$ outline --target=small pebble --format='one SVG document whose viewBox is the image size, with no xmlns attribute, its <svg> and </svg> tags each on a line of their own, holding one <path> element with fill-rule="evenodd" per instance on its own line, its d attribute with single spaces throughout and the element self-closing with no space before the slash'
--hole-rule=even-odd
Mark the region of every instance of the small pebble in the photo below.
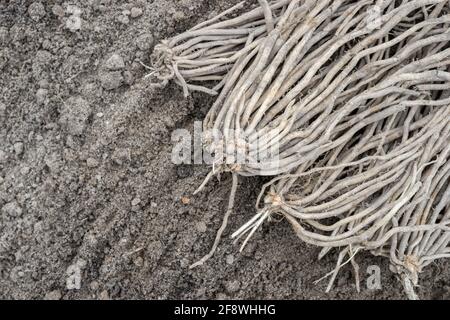
<svg viewBox="0 0 450 320">
<path fill-rule="evenodd" d="M 112 156 L 112 159 L 114 163 L 118 165 L 122 165 L 125 162 L 130 159 L 130 157 L 129 150 L 125 149 L 119 149 L 115 150 Z"/>
<path fill-rule="evenodd" d="M 22 214 L 22 210 L 18 203 L 15 201 L 8 203 L 3 206 L 2 211 L 4 213 L 11 217 L 20 217 Z"/>
<path fill-rule="evenodd" d="M 181 21 L 186 18 L 186 16 L 183 12 L 179 11 L 175 11 L 177 12 L 174 12 L 172 16 L 175 21 Z"/>
<path fill-rule="evenodd" d="M 99 286 L 99 283 L 96 281 L 92 281 L 89 286 L 90 286 L 91 290 L 95 291 L 98 290 Z"/>
<path fill-rule="evenodd" d="M 196 228 L 198 232 L 203 233 L 207 231 L 207 226 L 203 221 L 196 223 Z"/>
<path fill-rule="evenodd" d="M 21 155 L 23 153 L 24 149 L 24 144 L 22 142 L 18 142 L 14 144 L 14 150 L 16 154 L 17 155 Z"/>
<path fill-rule="evenodd" d="M 49 65 L 47 64 L 51 63 L 54 58 L 54 57 L 49 51 L 45 50 L 38 50 L 34 56 L 34 63 L 35 63 L 42 66 L 45 65 Z"/>
<path fill-rule="evenodd" d="M 105 66 L 107 70 L 114 71 L 121 70 L 125 68 L 125 64 L 123 59 L 120 55 L 115 53 L 107 60 Z"/>
<path fill-rule="evenodd" d="M 129 17 L 125 15 L 121 15 L 117 17 L 118 22 L 119 22 L 125 25 L 129 24 Z"/>
<path fill-rule="evenodd" d="M 34 2 L 29 6 L 28 11 L 28 13 L 31 19 L 36 22 L 39 22 L 45 15 L 46 14 L 44 5 L 40 2 Z"/>
<path fill-rule="evenodd" d="M 60 300 L 62 297 L 62 295 L 60 291 L 59 290 L 55 290 L 50 292 L 49 292 L 45 295 L 44 300 Z"/>
<path fill-rule="evenodd" d="M 131 204 L 132 206 L 136 206 L 142 201 L 138 198 L 136 198 L 132 200 Z"/>
<path fill-rule="evenodd" d="M 153 45 L 154 41 L 154 38 L 152 34 L 150 33 L 146 33 L 141 35 L 137 38 L 136 43 L 139 49 L 143 51 L 149 50 Z"/>
<path fill-rule="evenodd" d="M 100 81 L 103 88 L 110 91 L 118 88 L 123 84 L 124 80 L 123 76 L 122 76 L 121 72 L 117 71 L 113 71 L 115 72 L 110 72 L 101 74 L 99 78 L 100 78 Z"/>
<path fill-rule="evenodd" d="M 49 89 L 49 83 L 47 79 L 41 79 L 39 82 L 39 87 L 43 89 Z"/>
<path fill-rule="evenodd" d="M 181 201 L 184 205 L 188 205 L 190 202 L 191 201 L 190 198 L 189 198 L 185 196 L 184 195 L 181 199 Z"/>
<path fill-rule="evenodd" d="M 99 164 L 97 160 L 93 158 L 88 158 L 86 161 L 87 166 L 90 168 L 94 168 L 98 166 Z"/>
<path fill-rule="evenodd" d="M 50 171 L 50 172 L 57 173 L 60 171 L 62 164 L 61 159 L 58 153 L 56 152 L 48 154 L 47 154 L 44 159 L 44 161 Z"/>
<path fill-rule="evenodd" d="M 181 268 L 184 268 L 182 269 L 189 267 L 189 265 L 190 265 L 188 260 L 185 258 L 184 258 L 180 260 L 180 264 Z"/>
<path fill-rule="evenodd" d="M 20 171 L 22 175 L 27 175 L 30 171 L 31 170 L 30 167 L 26 166 L 25 166 L 23 167 L 22 167 Z"/>
<path fill-rule="evenodd" d="M 233 281 L 228 281 L 225 283 L 225 287 L 228 293 L 237 293 L 235 292 L 239 291 L 241 285 L 240 281 L 236 280 L 231 280 Z"/>
<path fill-rule="evenodd" d="M 52 13 L 56 16 L 60 17 L 60 18 L 64 16 L 65 15 L 65 11 L 64 11 L 63 7 L 57 4 L 55 4 L 52 8 Z"/>
<path fill-rule="evenodd" d="M 80 97 L 71 97 L 64 103 L 61 112 L 60 119 L 60 123 L 70 134 L 75 135 L 81 135 L 84 131 L 87 125 L 88 120 L 91 113 L 91 106 L 87 101 Z"/>
<path fill-rule="evenodd" d="M 216 300 L 227 300 L 230 298 L 224 293 L 218 293 L 216 296 Z"/>
<path fill-rule="evenodd" d="M 134 6 L 131 10 L 131 17 L 134 18 L 140 17 L 143 13 L 142 9 L 135 7 Z"/>
<path fill-rule="evenodd" d="M 78 7 L 74 5 L 68 5 L 67 8 L 67 13 L 71 14 L 75 16 L 80 16 L 82 12 L 82 10 Z"/>
<path fill-rule="evenodd" d="M 133 261 L 136 266 L 141 267 L 144 265 L 144 259 L 141 257 L 139 256 L 135 258 L 134 261 Z"/>
<path fill-rule="evenodd" d="M 226 258 L 226 263 L 230 265 L 232 265 L 234 262 L 234 256 L 230 254 L 231 255 L 227 255 Z"/>
<path fill-rule="evenodd" d="M 45 102 L 48 94 L 48 90 L 46 89 L 41 89 L 43 88 L 39 89 L 38 90 L 36 94 L 36 100 L 38 104 L 39 105 L 43 105 Z"/>
<path fill-rule="evenodd" d="M 81 19 L 79 16 L 73 15 L 69 17 L 66 22 L 66 28 L 70 30 L 68 31 L 75 32 L 81 29 Z"/>
<path fill-rule="evenodd" d="M 105 290 L 101 292 L 99 296 L 99 299 L 102 300 L 108 300 L 110 299 L 109 294 L 107 290 Z"/>
</svg>

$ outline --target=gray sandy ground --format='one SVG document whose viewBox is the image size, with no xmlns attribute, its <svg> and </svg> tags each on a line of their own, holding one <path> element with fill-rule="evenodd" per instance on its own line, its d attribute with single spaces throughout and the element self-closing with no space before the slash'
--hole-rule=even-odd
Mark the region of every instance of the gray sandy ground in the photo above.
<svg viewBox="0 0 450 320">
<path fill-rule="evenodd" d="M 187 267 L 209 251 L 222 218 L 231 181 L 227 176 L 208 185 L 204 192 L 193 198 L 192 194 L 209 170 L 204 166 L 177 166 L 171 163 L 171 133 L 178 128 L 192 129 L 194 121 L 203 119 L 212 99 L 200 93 L 184 100 L 180 88 L 172 85 L 163 90 L 153 90 L 143 78 L 147 71 L 138 61 L 149 63 L 149 55 L 156 41 L 180 32 L 238 1 L 222 0 L 115 0 L 60 1 L 0 0 L 0 298 L 99 299 L 253 298 L 262 299 L 379 299 L 404 298 L 399 280 L 389 271 L 387 260 L 362 253 L 356 258 L 361 267 L 362 293 L 356 293 L 351 266 L 344 267 L 332 292 L 325 294 L 326 282 L 313 283 L 334 268 L 336 252 L 319 262 L 316 258 L 319 250 L 299 241 L 284 221 L 266 224 L 241 255 L 229 239 L 230 234 L 256 212 L 253 205 L 263 180 L 256 178 L 241 180 L 236 210 L 217 253 L 206 265 L 190 271 Z M 420 297 L 428 299 L 450 299 L 449 262 L 438 262 L 428 267 L 421 276 Z M 380 266 L 382 279 L 382 290 L 367 290 L 368 266 Z M 191 199 L 183 203 L 182 196 Z"/>
</svg>

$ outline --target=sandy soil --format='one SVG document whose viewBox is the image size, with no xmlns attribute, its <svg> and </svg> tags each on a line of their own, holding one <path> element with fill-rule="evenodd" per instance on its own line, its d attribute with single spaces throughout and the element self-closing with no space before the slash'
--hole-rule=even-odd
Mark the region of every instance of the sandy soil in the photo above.
<svg viewBox="0 0 450 320">
<path fill-rule="evenodd" d="M 404 299 L 400 283 L 390 271 L 386 260 L 361 253 L 356 259 L 361 264 L 362 292 L 356 293 L 351 267 L 345 266 L 332 293 L 325 293 L 326 280 L 317 285 L 313 282 L 334 268 L 336 252 L 319 262 L 316 258 L 319 250 L 304 244 L 295 237 L 285 222 L 266 224 L 242 255 L 229 239 L 229 234 L 255 213 L 253 205 L 263 180 L 257 178 L 241 180 L 236 210 L 217 253 L 205 266 L 190 271 L 187 267 L 208 252 L 222 219 L 230 185 L 229 177 L 213 182 L 198 196 L 191 196 L 209 170 L 204 166 L 177 166 L 171 163 L 171 133 L 178 128 L 192 129 L 195 121 L 203 118 L 212 100 L 201 93 L 184 100 L 180 88 L 171 85 L 163 90 L 153 90 L 143 78 L 147 72 L 138 61 L 149 62 L 149 54 L 157 41 L 180 32 L 238 1 L 221 0 L 114 0 L 60 1 L 0 0 L 0 298 L 65 299 L 175 299 L 179 298 L 333 299 Z M 429 266 L 421 276 L 420 297 L 428 299 L 450 299 L 450 262 L 440 262 Z M 366 289 L 367 268 L 372 265 L 381 267 L 382 290 Z M 180 201 L 187 196 L 191 201 Z"/>
</svg>

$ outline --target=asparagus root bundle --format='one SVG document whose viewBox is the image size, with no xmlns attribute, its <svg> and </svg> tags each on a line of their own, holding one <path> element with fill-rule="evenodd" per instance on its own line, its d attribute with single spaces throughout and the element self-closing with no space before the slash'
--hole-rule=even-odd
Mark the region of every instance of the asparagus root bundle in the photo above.
<svg viewBox="0 0 450 320">
<path fill-rule="evenodd" d="M 410 298 L 416 298 L 414 291 L 421 270 L 436 259 L 449 257 L 450 216 L 450 3 L 445 0 L 333 0 L 259 0 L 257 6 L 243 13 L 244 3 L 240 3 L 219 15 L 179 35 L 160 43 L 152 56 L 151 78 L 162 86 L 172 80 L 181 86 L 186 97 L 193 90 L 217 96 L 203 123 L 205 150 L 215 157 L 213 168 L 197 191 L 201 191 L 213 176 L 222 172 L 231 172 L 233 179 L 227 211 L 210 252 L 191 268 L 202 264 L 214 255 L 233 209 L 240 176 L 269 176 L 273 179 L 263 186 L 257 202 L 257 214 L 231 236 L 237 240 L 243 239 L 241 250 L 261 225 L 275 215 L 285 217 L 301 240 L 321 248 L 320 259 L 335 247 L 341 251 L 335 268 L 329 275 L 329 291 L 340 269 L 349 262 L 358 271 L 355 255 L 362 250 L 389 257 L 393 272 L 398 273 Z"/>
</svg>

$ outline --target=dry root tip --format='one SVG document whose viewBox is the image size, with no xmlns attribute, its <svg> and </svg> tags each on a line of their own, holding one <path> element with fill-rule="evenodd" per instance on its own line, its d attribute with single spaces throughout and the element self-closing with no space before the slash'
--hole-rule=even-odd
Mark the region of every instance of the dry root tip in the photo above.
<svg viewBox="0 0 450 320">
<path fill-rule="evenodd" d="M 213 256 L 220 242 L 222 235 L 225 230 L 228 223 L 229 218 L 232 212 L 234 207 L 235 197 L 237 191 L 238 185 L 238 175 L 233 173 L 232 180 L 232 185 L 229 198 L 228 208 L 224 216 L 222 224 L 218 231 L 213 245 L 209 253 L 197 262 L 193 264 L 188 268 L 192 269 L 202 265 Z"/>
<path fill-rule="evenodd" d="M 273 207 L 279 207 L 283 205 L 284 201 L 283 197 L 280 195 L 274 192 L 269 192 L 267 196 L 265 197 L 264 202 L 265 204 L 270 206 Z"/>
</svg>

